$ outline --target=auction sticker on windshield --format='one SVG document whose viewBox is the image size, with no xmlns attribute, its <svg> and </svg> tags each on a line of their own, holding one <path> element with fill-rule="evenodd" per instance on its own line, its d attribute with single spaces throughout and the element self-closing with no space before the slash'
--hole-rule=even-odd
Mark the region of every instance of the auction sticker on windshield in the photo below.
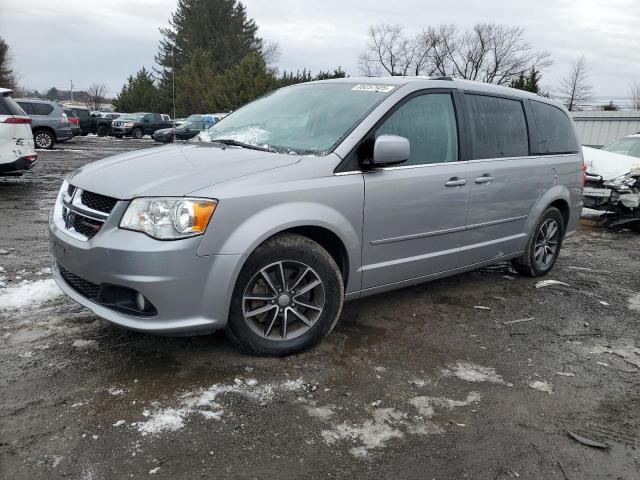
<svg viewBox="0 0 640 480">
<path fill-rule="evenodd" d="M 389 85 L 376 85 L 364 84 L 360 84 L 355 86 L 352 90 L 357 91 L 377 92 L 382 93 L 387 93 L 393 90 L 396 87 Z"/>
</svg>

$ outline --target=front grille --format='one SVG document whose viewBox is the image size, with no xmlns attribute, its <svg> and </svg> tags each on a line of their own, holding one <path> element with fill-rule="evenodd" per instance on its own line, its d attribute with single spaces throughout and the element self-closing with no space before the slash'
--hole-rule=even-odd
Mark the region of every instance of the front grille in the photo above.
<svg viewBox="0 0 640 480">
<path fill-rule="evenodd" d="M 58 266 L 60 274 L 64 280 L 70 287 L 81 295 L 89 299 L 96 300 L 100 293 L 101 287 L 85 280 L 70 272 L 59 265 Z"/>
<path fill-rule="evenodd" d="M 87 191 L 82 191 L 81 198 L 82 204 L 92 209 L 108 214 L 110 214 L 113 209 L 118 201 L 117 199 L 99 194 Z"/>
<path fill-rule="evenodd" d="M 98 232 L 102 226 L 103 222 L 79 215 L 74 214 L 73 223 L 73 228 L 79 233 L 85 236 L 89 239 L 93 238 Z M 66 223 L 66 218 L 63 212 L 63 218 Z"/>
</svg>

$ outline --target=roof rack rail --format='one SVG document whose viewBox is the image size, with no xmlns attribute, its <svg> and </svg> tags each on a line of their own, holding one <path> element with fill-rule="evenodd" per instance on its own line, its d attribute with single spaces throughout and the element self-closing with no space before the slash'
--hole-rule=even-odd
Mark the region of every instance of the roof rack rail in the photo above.
<svg viewBox="0 0 640 480">
<path fill-rule="evenodd" d="M 432 78 L 432 80 L 440 80 L 449 81 L 453 81 L 453 79 L 452 77 L 447 75 L 448 76 L 440 76 Z"/>
</svg>

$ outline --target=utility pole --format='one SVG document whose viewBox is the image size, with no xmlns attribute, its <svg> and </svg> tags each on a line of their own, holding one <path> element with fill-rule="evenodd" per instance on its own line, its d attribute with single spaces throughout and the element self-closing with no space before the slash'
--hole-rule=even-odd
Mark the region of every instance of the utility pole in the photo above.
<svg viewBox="0 0 640 480">
<path fill-rule="evenodd" d="M 175 100 L 175 48 L 176 47 L 172 46 L 172 92 L 173 114 L 173 119 L 174 121 L 176 117 Z"/>
<path fill-rule="evenodd" d="M 70 100 L 72 104 L 73 102 L 73 82 L 71 79 L 70 84 Z"/>
</svg>

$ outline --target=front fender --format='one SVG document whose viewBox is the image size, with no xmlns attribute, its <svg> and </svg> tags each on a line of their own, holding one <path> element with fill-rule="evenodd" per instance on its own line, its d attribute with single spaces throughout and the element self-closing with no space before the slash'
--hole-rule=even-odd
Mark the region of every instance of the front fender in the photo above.
<svg viewBox="0 0 640 480">
<path fill-rule="evenodd" d="M 358 290 L 360 286 L 361 240 L 361 222 L 355 225 L 342 213 L 333 207 L 318 203 L 299 201 L 294 201 L 271 206 L 259 211 L 248 217 L 227 234 L 222 244 L 217 248 L 205 241 L 201 244 L 198 250 L 198 255 L 210 255 L 215 253 L 210 249 L 214 248 L 216 254 L 227 255 L 233 255 L 242 254 L 248 256 L 263 242 L 277 233 L 297 227 L 320 227 L 332 232 L 342 241 L 349 259 L 349 290 Z"/>
</svg>

